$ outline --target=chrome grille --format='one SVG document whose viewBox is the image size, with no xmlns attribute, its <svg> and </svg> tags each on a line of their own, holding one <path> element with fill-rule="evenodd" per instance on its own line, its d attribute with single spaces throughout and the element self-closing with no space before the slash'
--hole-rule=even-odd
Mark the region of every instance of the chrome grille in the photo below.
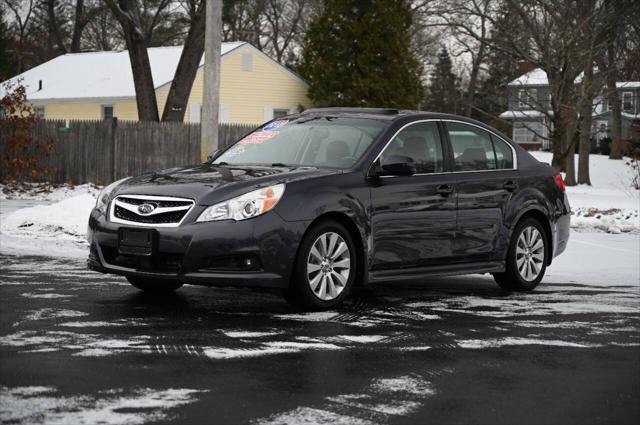
<svg viewBox="0 0 640 425">
<path fill-rule="evenodd" d="M 143 195 L 119 195 L 111 202 L 110 211 L 110 220 L 117 223 L 139 225 L 137 226 L 160 227 L 176 227 L 183 221 L 190 209 L 194 206 L 195 202 L 191 199 L 159 196 Z"/>
</svg>

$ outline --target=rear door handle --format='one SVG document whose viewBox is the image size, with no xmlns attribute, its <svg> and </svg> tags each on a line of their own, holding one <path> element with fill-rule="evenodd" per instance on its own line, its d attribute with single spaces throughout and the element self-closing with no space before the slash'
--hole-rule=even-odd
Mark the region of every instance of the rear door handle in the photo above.
<svg viewBox="0 0 640 425">
<path fill-rule="evenodd" d="M 454 189 L 452 185 L 448 184 L 442 184 L 444 185 L 437 186 L 436 190 L 438 194 L 439 194 L 446 197 L 453 193 Z"/>
<path fill-rule="evenodd" d="M 515 191 L 518 187 L 518 186 L 517 182 L 510 180 L 509 180 L 505 182 L 504 181 L 503 188 L 506 190 L 510 192 L 511 192 Z"/>
</svg>

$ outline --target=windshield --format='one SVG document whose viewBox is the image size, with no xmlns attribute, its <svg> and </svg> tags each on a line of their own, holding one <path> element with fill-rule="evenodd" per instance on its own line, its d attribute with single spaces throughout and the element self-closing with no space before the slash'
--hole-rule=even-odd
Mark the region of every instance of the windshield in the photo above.
<svg viewBox="0 0 640 425">
<path fill-rule="evenodd" d="M 237 142 L 215 159 L 214 164 L 225 165 L 283 165 L 323 167 L 344 169 L 349 168 L 360 158 L 372 142 L 385 126 L 386 122 L 364 118 L 336 117 L 313 117 L 306 116 L 295 119 L 282 119 L 270 122 Z"/>
</svg>

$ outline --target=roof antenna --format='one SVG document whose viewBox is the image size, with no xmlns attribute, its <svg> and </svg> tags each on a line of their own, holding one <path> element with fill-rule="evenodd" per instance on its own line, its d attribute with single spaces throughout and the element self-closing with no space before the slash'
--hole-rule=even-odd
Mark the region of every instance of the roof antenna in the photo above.
<svg viewBox="0 0 640 425">
<path fill-rule="evenodd" d="M 41 91 L 43 87 L 43 81 L 41 80 L 39 80 L 38 89 L 38 91 Z"/>
</svg>

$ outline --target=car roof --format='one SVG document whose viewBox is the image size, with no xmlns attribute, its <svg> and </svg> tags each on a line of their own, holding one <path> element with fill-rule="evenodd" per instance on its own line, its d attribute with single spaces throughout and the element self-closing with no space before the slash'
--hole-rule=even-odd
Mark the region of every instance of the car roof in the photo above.
<svg viewBox="0 0 640 425">
<path fill-rule="evenodd" d="M 458 115 L 436 112 L 388 108 L 369 108 L 347 107 L 328 107 L 326 108 L 312 108 L 296 114 L 298 117 L 311 116 L 338 116 L 373 119 L 391 122 L 398 120 L 402 120 L 408 122 L 412 119 L 435 119 L 459 121 L 475 125 L 494 133 L 509 141 L 509 137 L 500 131 L 480 121 L 467 117 Z M 517 144 L 511 142 L 512 146 Z"/>
<path fill-rule="evenodd" d="M 457 115 L 425 111 L 390 108 L 368 108 L 346 107 L 328 107 L 326 108 L 310 108 L 296 115 L 301 116 L 313 115 L 316 116 L 343 116 L 369 118 L 382 120 L 393 121 L 398 119 L 411 117 L 427 119 L 444 119 L 464 121 L 485 126 L 487 125 L 467 117 Z"/>
</svg>

